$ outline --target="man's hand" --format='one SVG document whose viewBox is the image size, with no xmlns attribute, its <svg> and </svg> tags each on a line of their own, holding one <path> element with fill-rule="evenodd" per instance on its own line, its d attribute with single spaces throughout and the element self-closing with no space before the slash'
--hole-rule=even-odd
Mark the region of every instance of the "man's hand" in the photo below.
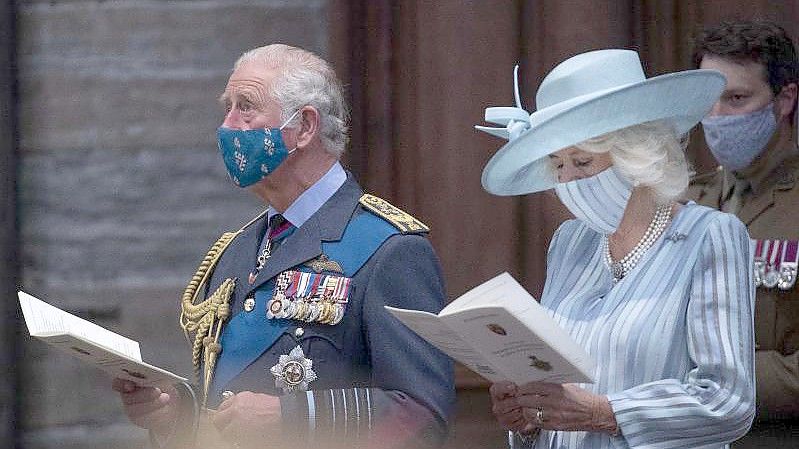
<svg viewBox="0 0 799 449">
<path fill-rule="evenodd" d="M 225 441 L 233 442 L 242 449 L 274 447 L 281 447 L 280 441 L 283 436 L 280 401 L 278 397 L 245 391 L 237 394 L 223 402 L 213 416 L 212 421 Z"/>
<path fill-rule="evenodd" d="M 614 434 L 618 431 L 616 420 L 611 407 L 606 397 L 591 392 L 573 384 L 558 384 L 542 382 L 532 382 L 518 388 L 516 399 L 517 403 L 523 407 L 523 414 L 526 421 L 543 429 L 574 431 L 600 431 Z"/>
<path fill-rule="evenodd" d="M 148 429 L 161 436 L 168 436 L 175 424 L 179 407 L 177 390 L 171 388 L 164 391 L 153 387 L 141 387 L 128 380 L 117 378 L 113 382 L 112 388 L 119 393 L 126 413 L 130 420 L 138 426 Z"/>
</svg>

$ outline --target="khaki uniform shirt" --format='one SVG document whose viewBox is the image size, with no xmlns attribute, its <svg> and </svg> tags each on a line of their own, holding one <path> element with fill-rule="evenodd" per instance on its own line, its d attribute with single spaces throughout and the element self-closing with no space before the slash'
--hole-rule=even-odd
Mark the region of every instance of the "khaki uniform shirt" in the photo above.
<svg viewBox="0 0 799 449">
<path fill-rule="evenodd" d="M 736 178 L 719 167 L 718 171 L 694 177 L 686 196 L 700 204 L 725 210 L 725 202 L 735 201 L 734 212 L 747 227 L 752 239 L 778 239 L 799 240 L 799 154 L 794 153 L 772 161 L 760 161 L 754 172 L 748 174 L 749 185 L 738 198 L 733 198 Z M 757 402 L 757 420 L 788 419 L 799 419 L 799 332 L 799 281 L 789 290 L 785 291 L 775 288 L 758 287 L 756 294 L 755 319 Z"/>
</svg>

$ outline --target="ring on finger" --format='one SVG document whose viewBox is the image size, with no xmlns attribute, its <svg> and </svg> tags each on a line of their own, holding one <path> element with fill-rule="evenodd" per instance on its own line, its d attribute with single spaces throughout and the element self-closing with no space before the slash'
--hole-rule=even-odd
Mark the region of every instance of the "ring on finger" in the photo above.
<svg viewBox="0 0 799 449">
<path fill-rule="evenodd" d="M 543 424 L 544 422 L 544 412 L 543 408 L 539 407 L 536 408 L 535 421 L 539 424 Z"/>
</svg>

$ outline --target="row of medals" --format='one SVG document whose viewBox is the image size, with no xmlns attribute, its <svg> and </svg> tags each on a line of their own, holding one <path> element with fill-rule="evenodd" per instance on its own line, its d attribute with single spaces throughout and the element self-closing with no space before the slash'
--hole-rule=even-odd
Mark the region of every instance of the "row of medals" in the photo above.
<svg viewBox="0 0 799 449">
<path fill-rule="evenodd" d="M 777 287 L 782 290 L 789 290 L 794 286 L 797 276 L 797 265 L 784 262 L 778 268 L 769 264 L 762 260 L 756 259 L 754 263 L 754 280 L 757 287 L 762 286 L 766 288 L 772 288 Z"/>
<path fill-rule="evenodd" d="M 797 276 L 797 265 L 796 254 L 798 245 L 796 241 L 771 239 L 755 240 L 754 275 L 754 280 L 756 287 L 772 288 L 777 287 L 782 290 L 789 290 L 794 286 Z"/>
<path fill-rule="evenodd" d="M 346 306 L 350 279 L 345 277 L 326 275 L 289 270 L 282 273 L 277 277 L 273 295 L 267 305 L 267 319 L 277 319 L 281 318 L 298 320 L 310 323 L 337 325 L 343 318 Z M 297 295 L 286 297 L 286 291 L 293 282 L 307 285 L 313 283 L 314 276 L 322 276 L 317 289 L 309 294 Z"/>
</svg>

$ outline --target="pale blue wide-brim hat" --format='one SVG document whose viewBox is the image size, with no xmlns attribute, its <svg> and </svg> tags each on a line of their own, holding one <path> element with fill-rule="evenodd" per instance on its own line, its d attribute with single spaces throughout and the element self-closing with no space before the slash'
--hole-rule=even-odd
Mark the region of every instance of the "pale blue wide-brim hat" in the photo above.
<svg viewBox="0 0 799 449">
<path fill-rule="evenodd" d="M 548 155 L 559 150 L 610 132 L 646 122 L 661 120 L 671 125 L 677 135 L 685 134 L 707 114 L 720 96 L 726 84 L 724 75 L 714 70 L 690 70 L 646 78 L 637 53 L 631 50 L 609 49 L 583 53 L 570 58 L 556 66 L 543 80 L 536 95 L 537 110 L 530 115 L 521 107 L 516 80 L 516 107 L 498 107 L 485 109 L 485 120 L 504 127 L 475 126 L 477 129 L 509 140 L 489 161 L 483 170 L 481 182 L 485 190 L 495 195 L 518 195 L 553 189 L 556 179 Z"/>
</svg>

